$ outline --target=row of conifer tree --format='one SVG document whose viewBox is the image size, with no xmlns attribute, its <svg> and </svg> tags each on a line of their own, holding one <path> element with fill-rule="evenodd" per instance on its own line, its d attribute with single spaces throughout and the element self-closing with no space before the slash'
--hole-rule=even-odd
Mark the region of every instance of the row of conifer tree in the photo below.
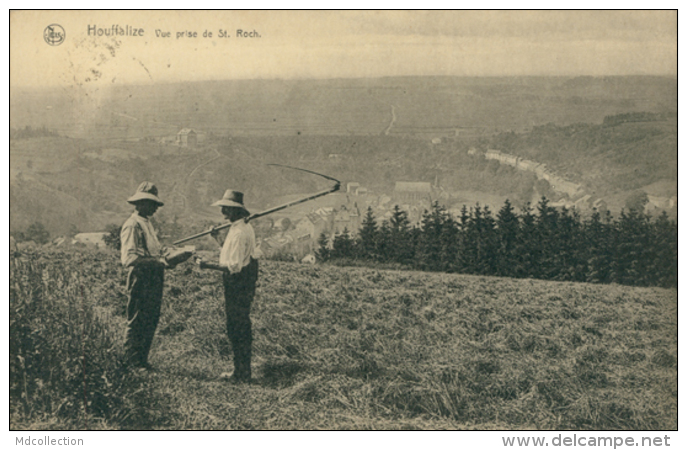
<svg viewBox="0 0 687 450">
<path fill-rule="evenodd" d="M 454 217 L 436 201 L 423 215 L 419 226 L 411 226 L 406 212 L 396 206 L 391 217 L 379 223 L 369 207 L 358 234 L 354 237 L 346 230 L 333 238 L 333 242 L 323 233 L 318 241 L 318 257 L 322 260 L 365 260 L 370 262 L 395 264 L 419 270 L 524 278 L 647 286 L 677 287 L 677 224 L 664 213 L 654 219 L 638 210 L 622 211 L 618 218 L 596 212 L 584 220 L 575 210 L 553 208 L 545 197 L 534 208 L 529 204 L 517 212 L 508 199 L 495 216 L 487 206 L 462 207 L 460 217 Z"/>
</svg>

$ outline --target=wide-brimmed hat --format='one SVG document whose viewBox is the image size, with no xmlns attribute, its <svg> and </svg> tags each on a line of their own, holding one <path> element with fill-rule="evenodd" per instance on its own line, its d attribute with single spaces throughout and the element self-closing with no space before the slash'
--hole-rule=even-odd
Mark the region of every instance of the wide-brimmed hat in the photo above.
<svg viewBox="0 0 687 450">
<path fill-rule="evenodd" d="M 212 206 L 218 206 L 237 207 L 247 211 L 243 203 L 243 193 L 241 192 L 231 190 L 227 190 L 224 195 L 223 198 L 213 203 Z"/>
<path fill-rule="evenodd" d="M 145 200 L 150 200 L 156 202 L 159 206 L 163 206 L 164 204 L 158 197 L 158 190 L 154 184 L 145 180 L 144 182 L 140 184 L 135 194 L 128 199 L 128 202 L 133 204 L 140 201 Z"/>
</svg>

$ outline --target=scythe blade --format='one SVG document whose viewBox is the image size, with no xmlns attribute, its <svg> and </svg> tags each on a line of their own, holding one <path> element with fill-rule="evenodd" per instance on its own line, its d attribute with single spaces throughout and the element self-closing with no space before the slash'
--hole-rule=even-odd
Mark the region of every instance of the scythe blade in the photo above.
<svg viewBox="0 0 687 450">
<path fill-rule="evenodd" d="M 305 172 L 313 174 L 333 181 L 340 185 L 341 183 L 340 181 L 332 177 L 313 171 L 306 169 L 291 166 L 280 164 L 273 163 L 269 163 L 268 166 L 274 166 L 287 168 L 291 169 Z"/>
</svg>

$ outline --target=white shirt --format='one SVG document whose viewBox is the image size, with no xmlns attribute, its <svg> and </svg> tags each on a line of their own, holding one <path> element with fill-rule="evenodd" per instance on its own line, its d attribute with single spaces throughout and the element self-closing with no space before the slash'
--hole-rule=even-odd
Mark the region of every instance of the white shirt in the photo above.
<svg viewBox="0 0 687 450">
<path fill-rule="evenodd" d="M 140 216 L 138 212 L 134 212 L 127 220 L 122 227 L 120 236 L 121 244 L 121 262 L 126 267 L 131 266 L 140 257 L 160 257 L 161 251 L 161 246 L 157 238 L 155 230 L 149 220 Z"/>
<path fill-rule="evenodd" d="M 255 235 L 252 226 L 241 219 L 231 224 L 222 248 L 219 259 L 219 264 L 228 268 L 230 273 L 234 274 L 240 272 L 242 268 L 249 264 L 251 257 L 256 258 L 255 252 L 256 248 Z"/>
</svg>

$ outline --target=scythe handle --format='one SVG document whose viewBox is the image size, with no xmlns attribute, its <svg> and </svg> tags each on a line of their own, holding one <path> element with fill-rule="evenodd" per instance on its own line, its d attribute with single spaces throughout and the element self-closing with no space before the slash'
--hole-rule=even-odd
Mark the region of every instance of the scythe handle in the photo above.
<svg viewBox="0 0 687 450">
<path fill-rule="evenodd" d="M 186 242 L 191 240 L 199 238 L 220 230 L 230 227 L 232 223 L 226 223 L 214 227 L 210 229 L 182 239 L 178 240 L 173 243 L 174 245 L 178 245 Z"/>
<path fill-rule="evenodd" d="M 247 222 L 287 208 L 337 191 L 340 189 L 340 182 L 337 181 L 335 186 L 328 190 L 317 193 L 310 196 L 281 205 L 261 212 L 255 213 L 244 219 Z M 232 223 L 224 223 L 205 231 L 179 240 L 174 242 L 174 245 L 178 245 L 185 242 L 202 237 L 217 231 L 230 227 Z"/>
<path fill-rule="evenodd" d="M 310 196 L 306 198 L 301 199 L 288 203 L 266 210 L 262 212 L 255 213 L 244 219 L 247 222 L 284 209 L 298 204 L 303 203 L 328 194 L 340 190 L 340 185 L 338 182 L 334 187 L 328 190 L 317 193 Z"/>
</svg>

